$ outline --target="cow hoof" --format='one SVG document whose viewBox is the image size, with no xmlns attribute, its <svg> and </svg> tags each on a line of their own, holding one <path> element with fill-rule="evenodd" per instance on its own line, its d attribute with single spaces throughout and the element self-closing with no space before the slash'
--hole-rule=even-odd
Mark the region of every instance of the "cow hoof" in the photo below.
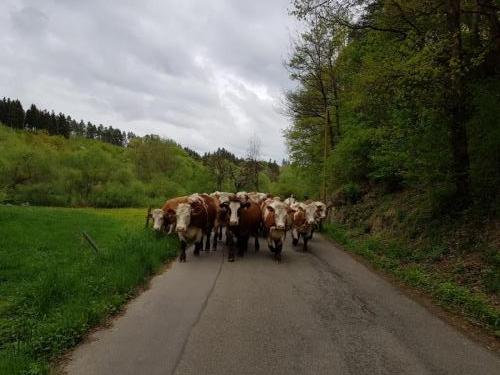
<svg viewBox="0 0 500 375">
<path fill-rule="evenodd" d="M 228 260 L 228 262 L 234 262 L 235 261 L 234 257 L 229 257 Z"/>
<path fill-rule="evenodd" d="M 180 264 L 181 263 L 186 262 L 186 257 L 181 256 L 179 259 Z"/>
<path fill-rule="evenodd" d="M 293 239 L 292 242 L 292 243 L 295 247 L 297 245 L 299 240 L 297 239 Z"/>
</svg>

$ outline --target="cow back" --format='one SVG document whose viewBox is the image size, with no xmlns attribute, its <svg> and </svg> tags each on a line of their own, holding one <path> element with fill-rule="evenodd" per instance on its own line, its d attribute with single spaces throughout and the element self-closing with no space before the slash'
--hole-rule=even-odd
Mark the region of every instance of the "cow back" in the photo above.
<svg viewBox="0 0 500 375">
<path fill-rule="evenodd" d="M 180 203 L 186 203 L 188 199 L 188 196 L 180 196 L 182 197 L 177 197 L 170 199 L 166 201 L 162 208 L 163 211 L 166 212 L 170 210 L 175 210 Z"/>
</svg>

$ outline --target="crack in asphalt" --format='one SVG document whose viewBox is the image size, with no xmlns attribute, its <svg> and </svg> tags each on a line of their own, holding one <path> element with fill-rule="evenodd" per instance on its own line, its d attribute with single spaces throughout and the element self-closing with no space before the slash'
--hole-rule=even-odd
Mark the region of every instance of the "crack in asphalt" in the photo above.
<svg viewBox="0 0 500 375">
<path fill-rule="evenodd" d="M 185 352 L 187 344 L 189 340 L 194 329 L 200 321 L 203 314 L 208 304 L 208 302 L 214 290 L 222 270 L 224 263 L 225 255 L 224 248 L 222 248 L 222 254 L 220 264 L 216 276 L 212 285 L 203 303 L 196 319 L 191 326 L 189 330 L 189 333 L 186 338 L 183 344 L 180 352 L 176 360 L 175 365 L 171 373 L 171 375 L 175 374 L 183 356 Z"/>
</svg>

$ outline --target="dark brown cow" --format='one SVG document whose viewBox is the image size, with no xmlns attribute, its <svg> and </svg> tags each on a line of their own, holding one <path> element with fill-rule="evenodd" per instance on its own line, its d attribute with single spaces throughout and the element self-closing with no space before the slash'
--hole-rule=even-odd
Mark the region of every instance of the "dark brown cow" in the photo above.
<svg viewBox="0 0 500 375">
<path fill-rule="evenodd" d="M 188 244 L 195 243 L 194 255 L 198 255 L 203 246 L 203 234 L 207 235 L 206 250 L 210 250 L 210 245 L 211 233 L 216 221 L 218 208 L 216 199 L 206 194 L 194 194 L 189 196 L 186 202 L 178 204 L 176 211 L 176 231 L 181 242 L 181 249 L 180 262 L 186 261 L 186 249 Z M 216 248 L 217 242 L 215 238 L 214 243 L 214 251 Z"/>
<path fill-rule="evenodd" d="M 247 250 L 249 238 L 252 234 L 255 238 L 255 250 L 259 251 L 258 232 L 261 222 L 261 211 L 259 205 L 247 199 L 234 195 L 231 196 L 227 205 L 227 229 L 226 231 L 229 249 L 228 254 L 228 261 L 233 262 L 235 258 L 235 245 L 238 249 L 238 255 L 243 256 L 245 251 Z"/>
</svg>

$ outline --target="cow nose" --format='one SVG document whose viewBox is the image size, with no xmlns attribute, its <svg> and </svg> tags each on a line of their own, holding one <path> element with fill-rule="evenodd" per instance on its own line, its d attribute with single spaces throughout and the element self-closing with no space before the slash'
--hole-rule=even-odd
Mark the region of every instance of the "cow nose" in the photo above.
<svg viewBox="0 0 500 375">
<path fill-rule="evenodd" d="M 281 230 L 285 229 L 285 226 L 283 225 L 279 225 L 278 224 L 277 229 Z"/>
<path fill-rule="evenodd" d="M 181 233 L 186 231 L 186 228 L 184 227 L 179 227 L 179 225 L 176 229 L 177 232 L 181 232 Z"/>
<path fill-rule="evenodd" d="M 238 222 L 236 221 L 230 221 L 230 225 L 233 226 L 239 225 L 238 224 Z"/>
</svg>

